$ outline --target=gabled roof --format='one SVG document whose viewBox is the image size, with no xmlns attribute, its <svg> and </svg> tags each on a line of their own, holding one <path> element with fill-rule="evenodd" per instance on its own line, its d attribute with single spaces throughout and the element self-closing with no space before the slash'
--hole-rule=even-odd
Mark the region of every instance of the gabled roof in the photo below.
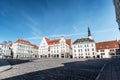
<svg viewBox="0 0 120 80">
<path fill-rule="evenodd" d="M 49 45 L 52 44 L 59 44 L 59 40 L 61 39 L 54 39 L 56 40 L 51 40 L 49 41 Z"/>
<path fill-rule="evenodd" d="M 94 42 L 94 40 L 92 40 L 89 38 L 80 38 L 82 39 L 78 39 L 73 42 L 73 44 L 77 44 L 81 42 Z"/>
<path fill-rule="evenodd" d="M 71 39 L 66 39 L 66 43 L 71 47 Z"/>
<path fill-rule="evenodd" d="M 28 45 L 33 46 L 33 48 L 38 49 L 38 46 L 34 44 L 32 44 L 28 41 L 20 39 L 19 39 L 14 43 L 20 43 Z M 9 46 L 13 46 L 11 45 L 13 44 L 9 45 Z"/>
<path fill-rule="evenodd" d="M 30 45 L 30 42 L 25 40 L 19 39 L 14 43 L 21 43 Z"/>
<path fill-rule="evenodd" d="M 34 44 L 30 44 L 36 49 L 38 49 L 38 46 Z"/>
<path fill-rule="evenodd" d="M 59 44 L 60 39 L 58 39 L 50 40 L 49 38 L 45 38 L 45 39 L 48 44 L 48 45 Z M 65 39 L 67 44 L 70 46 L 71 46 L 71 39 Z"/>
<path fill-rule="evenodd" d="M 108 49 L 119 48 L 118 44 L 119 42 L 115 40 L 111 41 L 100 42 L 96 43 L 96 50 Z"/>
<path fill-rule="evenodd" d="M 49 44 L 50 39 L 45 37 L 46 42 Z"/>
</svg>

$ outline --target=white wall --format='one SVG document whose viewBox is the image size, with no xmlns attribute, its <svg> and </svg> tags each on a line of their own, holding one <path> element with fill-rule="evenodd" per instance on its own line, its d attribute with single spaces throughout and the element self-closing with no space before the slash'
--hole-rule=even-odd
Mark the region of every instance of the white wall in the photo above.
<svg viewBox="0 0 120 80">
<path fill-rule="evenodd" d="M 49 47 L 47 42 L 46 42 L 45 38 L 43 38 L 40 44 L 38 54 L 40 59 L 41 56 L 48 56 L 49 52 L 48 51 L 48 47 Z"/>
<path fill-rule="evenodd" d="M 0 51 L 1 57 L 6 56 L 11 56 L 11 50 L 9 48 L 9 44 L 5 43 L 4 45 L 4 43 L 0 45 Z"/>
<path fill-rule="evenodd" d="M 93 58 L 94 55 L 96 58 L 96 47 L 94 42 L 86 42 L 88 43 L 81 42 L 83 43 L 74 44 L 72 45 L 73 53 L 73 58 L 84 58 L 88 57 Z M 94 54 L 93 55 L 93 53 L 94 53 Z"/>
<path fill-rule="evenodd" d="M 101 56 L 99 57 L 102 58 L 111 58 L 110 52 L 112 52 L 110 50 L 112 49 L 104 49 L 102 50 L 97 50 L 97 55 Z M 113 52 L 114 54 L 116 49 L 112 48 L 115 50 Z"/>
<path fill-rule="evenodd" d="M 59 55 L 59 59 L 61 55 L 61 54 L 70 53 L 70 46 L 66 43 L 66 39 L 62 37 L 59 41 L 59 42 L 54 44 L 50 44 L 48 45 L 45 39 L 46 38 L 43 38 L 40 44 L 39 49 L 39 56 L 43 56 L 47 55 L 47 58 L 49 53 L 51 55 L 49 56 Z M 49 48 L 49 49 L 48 50 L 48 48 Z"/>
<path fill-rule="evenodd" d="M 14 56 L 12 57 L 17 58 L 28 57 L 32 57 L 32 52 L 33 54 L 32 49 L 33 51 L 33 46 L 29 45 L 30 44 L 17 43 L 13 43 L 12 48 Z"/>
</svg>

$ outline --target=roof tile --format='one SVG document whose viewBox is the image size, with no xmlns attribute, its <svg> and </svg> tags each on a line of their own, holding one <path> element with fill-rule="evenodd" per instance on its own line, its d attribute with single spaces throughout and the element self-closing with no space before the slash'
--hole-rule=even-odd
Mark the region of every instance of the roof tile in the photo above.
<svg viewBox="0 0 120 80">
<path fill-rule="evenodd" d="M 100 42 L 96 43 L 96 50 L 109 49 L 115 48 L 119 48 L 118 43 L 118 41 L 114 40 L 115 41 L 110 41 Z"/>
</svg>

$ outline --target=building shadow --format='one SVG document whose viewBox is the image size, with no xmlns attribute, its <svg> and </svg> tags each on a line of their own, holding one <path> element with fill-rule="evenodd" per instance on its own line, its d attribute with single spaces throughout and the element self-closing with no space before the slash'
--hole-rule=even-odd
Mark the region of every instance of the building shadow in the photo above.
<svg viewBox="0 0 120 80">
<path fill-rule="evenodd" d="M 95 59 L 97 60 L 93 60 L 79 61 L 64 63 L 62 63 L 64 66 L 54 68 L 43 70 L 32 72 L 16 76 L 4 79 L 2 80 L 95 80 L 95 79 L 99 72 L 101 68 L 104 64 L 105 63 L 109 62 L 107 60 L 103 60 Z"/>
<path fill-rule="evenodd" d="M 2 59 L 5 60 L 11 65 L 15 65 L 24 63 L 31 62 L 33 61 L 30 59 Z"/>
</svg>

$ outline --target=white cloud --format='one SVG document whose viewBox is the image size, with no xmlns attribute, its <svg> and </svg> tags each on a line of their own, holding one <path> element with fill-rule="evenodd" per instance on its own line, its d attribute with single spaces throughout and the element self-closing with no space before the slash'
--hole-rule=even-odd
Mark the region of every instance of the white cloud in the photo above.
<svg viewBox="0 0 120 80">
<path fill-rule="evenodd" d="M 41 34 L 42 34 L 38 27 L 37 27 L 39 24 L 35 19 L 24 11 L 21 11 L 22 15 L 28 20 L 26 25 L 28 26 L 31 31 L 31 33 L 33 37 L 27 38 L 30 39 L 39 39 Z"/>
<path fill-rule="evenodd" d="M 35 22 L 35 19 L 34 19 L 28 14 L 24 11 L 21 11 L 22 15 L 33 24 L 36 25 L 38 24 L 36 20 Z"/>
<path fill-rule="evenodd" d="M 47 35 L 47 37 L 52 38 L 58 38 L 62 36 L 66 37 L 79 36 L 86 35 L 87 33 L 88 32 L 85 32 L 81 33 L 77 33 L 65 34 L 59 34 Z M 118 30 L 114 29 L 103 29 L 105 30 L 92 31 L 90 31 L 94 34 L 97 33 L 101 33 L 114 32 Z M 40 36 L 42 37 L 36 36 L 38 37 L 33 37 L 25 38 L 30 40 L 37 39 L 41 39 L 46 36 Z"/>
<path fill-rule="evenodd" d="M 49 35 L 45 37 L 53 38 L 62 37 L 60 36 L 68 37 L 80 35 L 85 35 L 87 33 L 77 33 L 75 34 L 54 34 L 56 35 L 52 34 L 54 35 Z M 36 39 L 41 39 L 46 36 L 40 36 L 42 37 L 34 37 L 24 38 L 27 39 L 31 40 Z"/>
<path fill-rule="evenodd" d="M 75 33 L 78 33 L 78 27 L 74 26 L 73 29 Z"/>
<path fill-rule="evenodd" d="M 27 24 L 27 25 L 31 30 L 32 35 L 37 36 L 41 35 L 41 31 L 34 25 L 32 24 Z"/>
<path fill-rule="evenodd" d="M 105 29 L 103 30 L 93 31 L 93 33 L 101 33 L 112 32 L 117 31 L 117 29 Z"/>
<path fill-rule="evenodd" d="M 23 39 L 27 40 L 33 40 L 42 39 L 42 37 L 30 37 L 26 38 Z"/>
</svg>

